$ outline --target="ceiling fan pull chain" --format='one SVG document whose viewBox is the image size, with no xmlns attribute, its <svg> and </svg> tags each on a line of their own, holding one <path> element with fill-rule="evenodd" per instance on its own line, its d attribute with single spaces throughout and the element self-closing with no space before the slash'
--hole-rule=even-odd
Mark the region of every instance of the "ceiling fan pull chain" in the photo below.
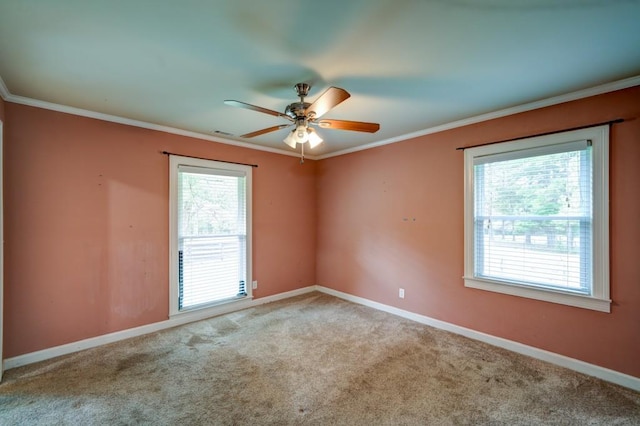
<svg viewBox="0 0 640 426">
<path fill-rule="evenodd" d="M 302 143 L 301 146 L 301 155 L 300 164 L 303 164 L 304 162 L 304 145 L 306 144 Z"/>
</svg>

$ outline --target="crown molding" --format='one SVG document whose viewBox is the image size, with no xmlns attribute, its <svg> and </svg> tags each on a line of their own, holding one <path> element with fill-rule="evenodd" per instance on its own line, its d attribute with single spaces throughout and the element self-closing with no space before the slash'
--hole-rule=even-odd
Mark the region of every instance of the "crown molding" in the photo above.
<svg viewBox="0 0 640 426">
<path fill-rule="evenodd" d="M 6 102 L 11 95 L 3 80 L 1 76 L 0 77 L 0 95 Z"/>
<path fill-rule="evenodd" d="M 142 128 L 188 137 L 250 149 L 295 157 L 300 157 L 299 153 L 232 140 L 197 132 L 162 125 L 93 111 L 49 102 L 21 96 L 14 95 L 10 93 L 0 78 L 0 93 L 6 101 L 18 104 L 40 108 L 84 117 Z M 305 159 L 316 160 L 316 156 L 305 154 Z"/>
<path fill-rule="evenodd" d="M 436 126 L 419 131 L 380 141 L 317 156 L 317 160 L 321 160 L 377 147 L 395 143 L 415 138 L 477 123 L 529 111 L 584 98 L 624 89 L 640 85 L 640 76 L 635 76 L 629 78 L 557 96 L 536 101 L 500 110 L 471 117 Z"/>
<path fill-rule="evenodd" d="M 305 155 L 305 159 L 314 160 L 320 160 L 391 144 L 423 136 L 520 113 L 623 89 L 640 85 L 640 75 L 553 97 L 532 102 L 439 125 L 415 132 L 367 144 L 330 153 L 319 155 Z M 295 157 L 299 157 L 299 153 L 286 150 L 262 146 L 209 135 L 201 133 L 112 115 L 48 102 L 11 94 L 0 76 L 0 94 L 5 101 L 106 121 L 204 140 L 250 149 Z"/>
</svg>

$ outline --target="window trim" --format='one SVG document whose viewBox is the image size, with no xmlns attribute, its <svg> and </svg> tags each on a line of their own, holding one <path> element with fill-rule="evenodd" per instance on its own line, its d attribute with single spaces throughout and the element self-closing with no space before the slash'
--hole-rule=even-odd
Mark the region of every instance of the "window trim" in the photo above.
<svg viewBox="0 0 640 426">
<path fill-rule="evenodd" d="M 572 306 L 610 313 L 609 240 L 609 125 L 594 127 L 501 143 L 468 148 L 464 152 L 464 283 L 466 287 Z M 474 158 L 488 155 L 565 143 L 584 139 L 592 141 L 593 175 L 593 219 L 592 223 L 593 239 L 592 266 L 593 286 L 591 295 L 578 294 L 568 291 L 530 286 L 474 277 L 475 238 L 474 215 L 475 191 L 474 172 Z"/>
<path fill-rule="evenodd" d="M 169 155 L 169 278 L 169 318 L 187 315 L 196 315 L 204 317 L 216 315 L 228 311 L 228 306 L 232 304 L 245 304 L 253 298 L 252 287 L 252 170 L 251 166 L 216 161 L 197 158 Z M 180 166 L 185 167 L 203 168 L 209 170 L 215 170 L 236 175 L 240 172 L 244 174 L 246 187 L 246 198 L 245 202 L 246 208 L 246 281 L 245 290 L 247 295 L 240 298 L 228 299 L 197 307 L 180 310 L 178 300 L 179 296 L 178 239 L 178 175 Z"/>
</svg>

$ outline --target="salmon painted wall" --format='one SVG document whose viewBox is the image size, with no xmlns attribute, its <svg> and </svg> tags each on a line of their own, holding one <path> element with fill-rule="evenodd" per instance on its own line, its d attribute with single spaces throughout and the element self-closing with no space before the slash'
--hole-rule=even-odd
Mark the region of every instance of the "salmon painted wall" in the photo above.
<svg viewBox="0 0 640 426">
<path fill-rule="evenodd" d="M 561 354 L 638 377 L 640 371 L 640 194 L 640 86 L 625 90 L 515 115 L 320 161 L 317 166 L 318 180 L 318 223 L 317 284 L 479 331 Z M 612 126 L 610 152 L 611 283 L 612 313 L 604 313 L 468 288 L 463 284 L 463 153 L 455 148 L 603 122 L 620 117 L 630 120 Z M 400 286 L 406 290 L 405 300 L 397 298 Z"/>
<path fill-rule="evenodd" d="M 315 284 L 315 162 L 309 161 L 301 166 L 297 158 L 221 144 L 10 103 L 6 103 L 5 170 L 5 358 L 167 319 L 169 302 L 168 245 L 169 174 L 168 157 L 159 152 L 165 150 L 181 154 L 257 164 L 253 176 L 253 278 L 260 282 L 253 295 L 258 298 Z"/>
</svg>

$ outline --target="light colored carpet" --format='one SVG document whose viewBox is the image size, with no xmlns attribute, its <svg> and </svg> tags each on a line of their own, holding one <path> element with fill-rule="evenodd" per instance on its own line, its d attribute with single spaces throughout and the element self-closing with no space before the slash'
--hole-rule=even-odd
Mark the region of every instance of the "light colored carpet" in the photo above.
<svg viewBox="0 0 640 426">
<path fill-rule="evenodd" d="M 312 293 L 98 348 L 7 371 L 0 387 L 0 425 L 132 425 L 210 425 L 451 425 L 458 424 L 525 425 L 551 424 L 568 425 L 640 425 L 640 394 L 633 391 L 501 349 L 319 293 Z"/>
</svg>

